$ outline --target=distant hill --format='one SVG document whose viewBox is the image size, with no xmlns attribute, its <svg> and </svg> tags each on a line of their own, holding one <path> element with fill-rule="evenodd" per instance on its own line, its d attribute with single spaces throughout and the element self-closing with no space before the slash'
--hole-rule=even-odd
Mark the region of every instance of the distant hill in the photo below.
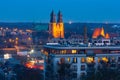
<svg viewBox="0 0 120 80">
<path fill-rule="evenodd" d="M 85 26 L 88 28 L 88 32 L 92 32 L 91 31 L 93 32 L 94 29 L 98 27 L 104 27 L 105 31 L 110 32 L 114 32 L 115 29 L 116 31 L 116 28 L 113 28 L 114 25 L 120 26 L 120 24 L 116 23 L 115 24 L 113 23 L 109 24 L 101 23 L 73 23 L 71 24 L 65 23 L 65 31 L 67 31 L 80 32 L 80 34 L 83 30 L 84 25 Z M 119 29 L 117 29 L 117 30 L 118 30 Z"/>
<path fill-rule="evenodd" d="M 85 25 L 88 29 L 88 33 L 92 33 L 95 28 L 100 27 L 104 27 L 105 31 L 109 32 L 113 32 L 117 31 L 120 32 L 120 24 L 118 23 L 107 23 L 109 24 L 101 23 L 74 23 L 68 24 L 70 23 L 64 23 L 65 28 L 65 32 L 72 32 L 80 34 L 83 33 L 83 28 Z M 2 22 L 0 22 L 0 27 L 5 27 L 6 29 L 6 27 L 10 28 L 14 28 L 27 29 L 35 29 L 35 27 L 37 26 L 36 30 L 37 29 L 42 30 L 48 30 L 48 25 L 50 24 L 46 23 L 39 23 L 25 22 L 10 23 Z M 40 27 L 42 28 L 37 28 Z"/>
</svg>

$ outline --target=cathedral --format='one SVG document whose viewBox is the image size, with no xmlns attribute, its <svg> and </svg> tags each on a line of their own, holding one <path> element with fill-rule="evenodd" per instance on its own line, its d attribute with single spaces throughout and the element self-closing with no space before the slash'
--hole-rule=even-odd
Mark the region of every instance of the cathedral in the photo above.
<svg viewBox="0 0 120 80">
<path fill-rule="evenodd" d="M 49 27 L 49 31 L 50 35 L 54 38 L 64 38 L 64 26 L 62 18 L 62 14 L 59 10 L 57 20 L 56 22 L 56 14 L 55 16 L 54 11 L 52 11 L 50 17 L 51 17 L 50 20 Z"/>
<path fill-rule="evenodd" d="M 110 36 L 107 32 L 106 35 L 103 27 L 101 28 L 96 28 L 94 31 L 92 38 L 94 39 L 99 37 L 100 36 L 104 38 L 109 39 L 110 37 Z"/>
</svg>

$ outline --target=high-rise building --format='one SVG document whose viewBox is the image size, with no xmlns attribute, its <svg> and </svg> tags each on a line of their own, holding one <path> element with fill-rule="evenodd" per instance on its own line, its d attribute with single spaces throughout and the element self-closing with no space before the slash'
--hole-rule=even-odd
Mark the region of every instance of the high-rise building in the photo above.
<svg viewBox="0 0 120 80">
<path fill-rule="evenodd" d="M 50 35 L 54 38 L 64 38 L 64 26 L 62 18 L 62 14 L 59 10 L 58 14 L 58 18 L 56 23 L 56 17 L 54 13 L 54 11 L 52 11 L 50 17 L 52 18 L 50 18 L 49 31 Z"/>
</svg>

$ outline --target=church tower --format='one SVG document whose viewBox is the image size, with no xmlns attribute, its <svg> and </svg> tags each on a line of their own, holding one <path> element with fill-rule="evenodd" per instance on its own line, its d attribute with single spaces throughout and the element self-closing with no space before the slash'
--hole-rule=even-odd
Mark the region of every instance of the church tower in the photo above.
<svg viewBox="0 0 120 80">
<path fill-rule="evenodd" d="M 59 10 L 58 14 L 57 27 L 59 27 L 58 31 L 59 29 L 59 36 L 60 38 L 64 38 L 64 26 L 62 18 L 62 14 Z"/>
<path fill-rule="evenodd" d="M 64 25 L 62 19 L 62 15 L 60 11 L 59 10 L 57 22 L 56 24 L 56 17 L 54 13 L 54 11 L 52 11 L 50 17 L 52 18 L 50 18 L 49 31 L 50 35 L 54 38 L 64 38 Z"/>
<path fill-rule="evenodd" d="M 49 35 L 50 33 L 52 37 L 55 37 L 55 33 L 56 21 L 56 17 L 54 13 L 54 11 L 52 11 L 50 15 L 50 19 L 49 30 Z"/>
</svg>

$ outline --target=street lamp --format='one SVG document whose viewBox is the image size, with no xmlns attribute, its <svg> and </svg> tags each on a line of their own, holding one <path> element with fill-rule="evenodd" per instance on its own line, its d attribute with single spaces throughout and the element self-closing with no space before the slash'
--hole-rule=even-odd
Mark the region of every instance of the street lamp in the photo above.
<svg viewBox="0 0 120 80">
<path fill-rule="evenodd" d="M 34 49 L 33 48 L 30 52 L 30 53 L 34 53 Z"/>
</svg>

